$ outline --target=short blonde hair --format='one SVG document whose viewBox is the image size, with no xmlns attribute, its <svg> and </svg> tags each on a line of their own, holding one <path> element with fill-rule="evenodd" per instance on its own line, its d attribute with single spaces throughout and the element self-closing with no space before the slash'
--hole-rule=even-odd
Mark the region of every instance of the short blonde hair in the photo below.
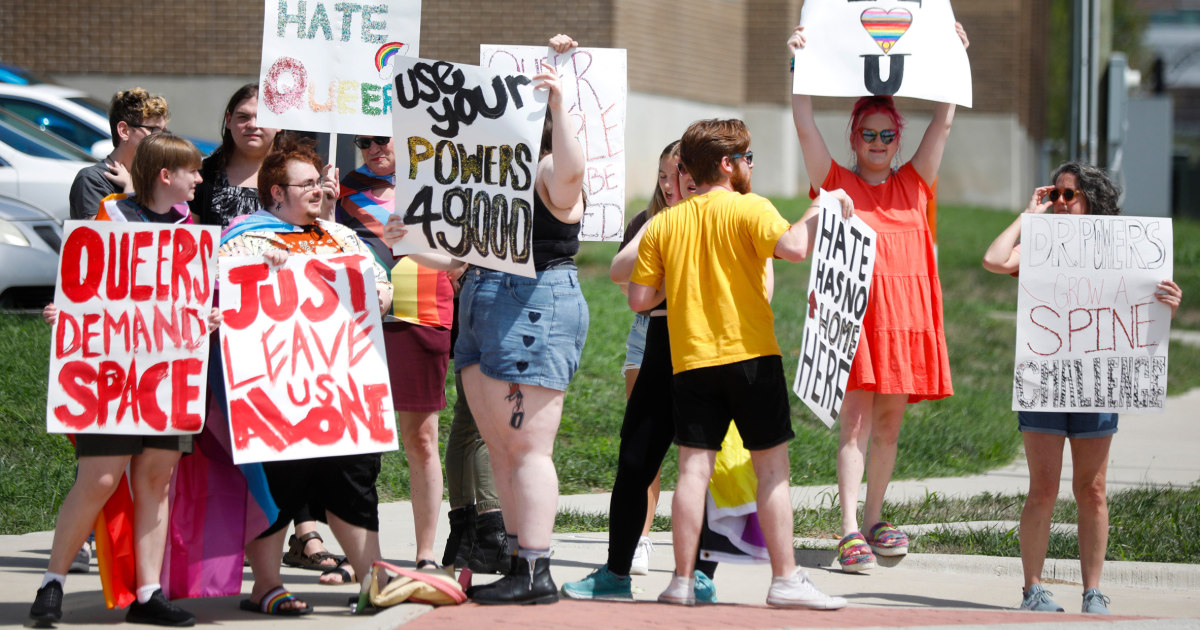
<svg viewBox="0 0 1200 630">
<path fill-rule="evenodd" d="M 109 110 L 109 119 L 111 136 L 114 147 L 118 146 L 120 140 L 117 129 L 118 123 L 123 121 L 128 125 L 140 125 L 146 120 L 158 117 L 168 118 L 168 106 L 165 98 L 159 95 L 152 95 L 139 86 L 129 90 L 118 92 L 113 96 Z"/>
<path fill-rule="evenodd" d="M 133 159 L 130 173 L 133 186 L 140 202 L 144 205 L 153 202 L 155 183 L 162 169 L 174 170 L 182 168 L 199 169 L 202 164 L 202 154 L 191 142 L 168 131 L 164 131 L 149 135 L 139 143 Z"/>
</svg>

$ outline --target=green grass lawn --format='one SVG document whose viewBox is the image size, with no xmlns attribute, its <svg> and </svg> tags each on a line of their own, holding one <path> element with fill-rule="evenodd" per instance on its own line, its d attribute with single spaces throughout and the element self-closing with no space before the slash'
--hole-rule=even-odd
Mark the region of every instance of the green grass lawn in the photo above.
<svg viewBox="0 0 1200 630">
<path fill-rule="evenodd" d="M 1007 464 L 1017 455 L 1021 443 L 1010 406 L 1015 323 L 994 314 L 1015 311 L 1016 280 L 984 272 L 979 261 L 988 244 L 1016 215 L 981 209 L 946 206 L 940 210 L 940 263 L 955 397 L 911 406 L 900 436 L 900 452 L 895 475 L 897 479 L 973 474 Z M 0 535 L 52 528 L 55 513 L 74 476 L 73 456 L 65 437 L 45 435 L 45 388 L 51 330 L 35 316 L 0 314 L 0 505 Z M 585 243 L 579 258 L 582 286 L 590 307 L 591 325 L 581 367 L 568 392 L 555 458 L 563 494 L 611 490 L 624 403 L 623 365 L 625 340 L 632 317 L 620 292 L 607 278 L 607 265 L 616 250 L 615 244 Z M 790 444 L 793 484 L 834 483 L 837 434 L 824 426 L 794 397 L 791 403 L 797 439 Z M 809 265 L 776 261 L 776 328 L 790 384 L 798 359 Z M 1200 327 L 1200 227 L 1200 222 L 1175 221 L 1175 279 L 1184 287 L 1185 299 L 1175 326 L 1200 331 Z M 1200 349 L 1171 343 L 1169 391 L 1176 394 L 1200 385 Z M 385 501 L 408 497 L 407 468 L 401 453 L 386 454 L 379 492 Z M 805 200 L 777 200 L 783 214 L 794 221 L 808 205 Z M 677 471 L 673 451 L 663 468 L 664 487 L 673 488 Z M 449 427 L 449 410 L 442 412 L 443 432 Z M 451 386 L 447 392 L 452 407 L 455 392 Z"/>
</svg>

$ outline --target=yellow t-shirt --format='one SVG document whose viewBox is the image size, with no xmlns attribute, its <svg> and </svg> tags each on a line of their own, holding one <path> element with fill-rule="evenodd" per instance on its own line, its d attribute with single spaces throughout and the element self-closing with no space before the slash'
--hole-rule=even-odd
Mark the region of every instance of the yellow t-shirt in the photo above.
<svg viewBox="0 0 1200 630">
<path fill-rule="evenodd" d="M 762 356 L 781 354 L 774 332 L 773 315 L 765 289 L 765 260 L 771 258 L 777 241 L 791 226 L 768 200 L 760 196 L 718 189 L 690 198 L 658 214 L 651 221 L 641 241 L 638 260 L 631 281 L 648 287 L 664 287 L 668 305 L 668 323 L 674 372 L 738 362 Z"/>
</svg>

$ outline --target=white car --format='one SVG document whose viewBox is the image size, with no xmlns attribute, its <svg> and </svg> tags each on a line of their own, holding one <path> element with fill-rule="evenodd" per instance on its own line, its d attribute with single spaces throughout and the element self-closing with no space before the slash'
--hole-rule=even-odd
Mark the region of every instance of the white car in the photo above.
<svg viewBox="0 0 1200 630">
<path fill-rule="evenodd" d="M 18 116 L 0 108 L 0 194 L 14 197 L 39 209 L 61 223 L 69 217 L 69 192 L 77 172 L 95 161 L 88 154 L 52 135 L 42 132 Z"/>
<path fill-rule="evenodd" d="M 0 195 L 0 308 L 39 309 L 53 300 L 57 276 L 58 259 L 63 235 L 60 224 L 43 212 L 19 200 Z"/>
</svg>

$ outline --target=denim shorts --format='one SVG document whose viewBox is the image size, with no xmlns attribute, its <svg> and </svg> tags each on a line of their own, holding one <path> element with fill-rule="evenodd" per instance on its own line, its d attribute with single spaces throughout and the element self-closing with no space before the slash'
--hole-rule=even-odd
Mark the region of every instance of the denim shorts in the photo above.
<svg viewBox="0 0 1200 630">
<path fill-rule="evenodd" d="M 492 270 L 473 267 L 463 276 L 459 317 L 460 329 L 454 349 L 457 370 L 478 363 L 483 374 L 499 381 L 539 386 L 564 392 L 578 367 L 589 324 L 588 308 L 580 288 L 575 268 L 558 268 L 539 272 L 534 279 Z"/>
<path fill-rule="evenodd" d="M 635 314 L 626 342 L 626 356 L 622 371 L 623 377 L 628 370 L 635 369 L 640 369 L 643 360 L 646 342 L 646 334 L 650 315 Z"/>
<path fill-rule="evenodd" d="M 1031 412 L 1023 411 L 1018 413 L 1019 429 L 1023 431 L 1059 435 L 1071 438 L 1094 438 L 1110 436 L 1117 432 L 1118 414 L 1114 413 L 1079 412 Z"/>
</svg>

